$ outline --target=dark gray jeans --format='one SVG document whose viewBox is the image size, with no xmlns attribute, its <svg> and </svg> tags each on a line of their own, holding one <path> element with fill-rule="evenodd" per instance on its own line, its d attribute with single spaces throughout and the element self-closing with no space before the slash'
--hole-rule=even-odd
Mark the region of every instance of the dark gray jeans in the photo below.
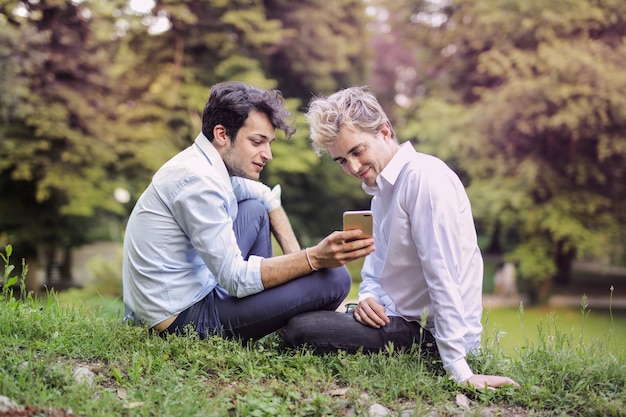
<svg viewBox="0 0 626 417">
<path fill-rule="evenodd" d="M 423 349 L 432 353 L 436 352 L 435 340 L 431 333 L 416 322 L 407 321 L 401 317 L 393 316 L 389 317 L 390 323 L 378 329 L 360 323 L 354 318 L 352 313 L 344 313 L 329 311 L 316 311 L 301 314 L 291 319 L 286 327 L 285 336 L 285 341 L 288 346 L 295 347 L 307 346 L 317 353 L 322 354 L 342 350 L 352 354 L 362 348 L 363 352 L 370 353 L 382 351 L 391 342 L 396 350 L 407 350 L 418 343 Z"/>
<path fill-rule="evenodd" d="M 334 311 L 346 297 L 350 289 L 351 283 L 350 275 L 345 267 L 316 271 L 278 286 L 244 298 L 233 297 L 219 285 L 203 299 L 182 312 L 163 334 L 183 334 L 187 325 L 191 324 L 201 339 L 216 334 L 224 337 L 245 340 L 258 339 L 284 327 L 290 318 L 301 313 L 322 310 Z M 268 214 L 263 205 L 255 200 L 246 200 L 239 203 L 239 213 L 233 225 L 238 244 L 246 260 L 251 254 L 271 258 L 272 252 Z"/>
</svg>

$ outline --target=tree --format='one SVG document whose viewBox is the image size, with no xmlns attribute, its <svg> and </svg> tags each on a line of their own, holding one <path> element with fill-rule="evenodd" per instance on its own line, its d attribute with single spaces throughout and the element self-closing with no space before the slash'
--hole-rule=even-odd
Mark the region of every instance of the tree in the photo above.
<svg viewBox="0 0 626 417">
<path fill-rule="evenodd" d="M 266 8 L 270 17 L 280 20 L 287 31 L 282 41 L 272 53 L 268 68 L 270 72 L 279 82 L 279 87 L 288 97 L 299 98 L 305 106 L 314 94 L 331 93 L 340 88 L 364 82 L 366 78 L 371 55 L 368 49 L 367 17 L 365 11 L 365 3 L 360 0 L 345 0 L 329 2 L 324 0 L 307 0 L 296 3 L 288 0 L 265 0 Z"/>
<path fill-rule="evenodd" d="M 4 115 L 0 131 L 0 183 L 7 195 L 0 203 L 0 212 L 7 214 L 0 219 L 0 230 L 7 231 L 18 253 L 22 242 L 30 247 L 29 260 L 38 258 L 37 252 L 47 254 L 47 270 L 60 270 L 62 280 L 71 281 L 71 248 L 86 242 L 89 232 L 103 215 L 126 216 L 134 200 L 124 206 L 112 198 L 116 187 L 128 188 L 135 200 L 156 168 L 179 149 L 187 145 L 200 129 L 199 117 L 211 83 L 225 79 L 239 79 L 263 86 L 271 86 L 276 83 L 264 77 L 260 58 L 267 55 L 265 50 L 281 39 L 280 22 L 265 19 L 261 3 L 210 1 L 161 1 L 154 10 L 153 19 L 166 19 L 171 29 L 154 33 L 149 16 L 132 14 L 125 1 L 99 1 L 42 0 L 29 2 L 4 2 L 1 7 L 1 53 L 7 57 L 0 114 Z M 61 268 L 51 267 L 57 260 L 56 248 L 62 248 Z M 15 216 L 15 210 L 21 208 L 23 216 Z"/>
<path fill-rule="evenodd" d="M 17 253 L 21 242 L 33 244 L 28 259 L 37 259 L 37 253 L 49 253 L 48 266 L 57 261 L 54 249 L 63 248 L 65 276 L 69 281 L 71 247 L 87 242 L 91 230 L 104 218 L 114 217 L 122 222 L 157 168 L 168 158 L 191 143 L 201 128 L 201 113 L 212 85 L 222 80 L 240 80 L 261 87 L 282 89 L 300 130 L 293 141 L 277 141 L 273 151 L 279 160 L 264 172 L 264 181 L 283 184 L 285 204 L 304 240 L 326 233 L 326 229 L 339 227 L 343 208 L 366 205 L 368 199 L 350 179 L 339 174 L 329 161 L 316 158 L 306 141 L 307 129 L 298 113 L 314 91 L 327 92 L 362 80 L 366 69 L 364 4 L 354 0 L 333 3 L 313 1 L 291 4 L 282 1 L 240 0 L 157 0 L 152 10 L 140 12 L 130 9 L 126 0 L 56 0 L 10 1 L 0 4 L 0 50 L 2 73 L 0 77 L 0 185 L 7 197 L 0 201 L 0 231 L 8 233 Z M 111 198 L 118 187 L 127 188 L 132 198 L 126 205 Z M 322 10 L 319 26 L 308 20 L 309 14 Z M 312 195 L 331 203 L 316 205 Z M 305 27 L 309 35 L 301 38 L 297 31 Z"/>
<path fill-rule="evenodd" d="M 109 128 L 111 120 L 112 86 L 107 72 L 112 28 L 101 21 L 101 29 L 108 33 L 96 33 L 91 28 L 96 3 L 43 0 L 35 2 L 4 2 L 0 10 L 1 52 L 6 58 L 5 64 L 8 68 L 0 89 L 7 92 L 0 103 L 1 122 L 0 127 L 0 180 L 4 191 L 0 206 L 0 230 L 7 231 L 16 244 L 16 248 L 29 245 L 29 259 L 37 259 L 36 251 L 47 253 L 48 271 L 56 260 L 56 248 L 63 248 L 64 257 L 60 270 L 62 280 L 69 284 L 70 248 L 85 242 L 87 227 L 99 212 L 120 212 L 121 207 L 111 198 L 118 179 L 112 167 L 115 162 L 112 132 Z"/>
<path fill-rule="evenodd" d="M 346 0 L 330 2 L 322 0 L 310 0 L 299 2 L 280 0 L 265 0 L 265 5 L 269 16 L 282 22 L 287 34 L 270 54 L 268 71 L 277 81 L 279 89 L 288 97 L 293 98 L 290 103 L 294 115 L 305 108 L 312 97 L 319 94 L 329 94 L 341 88 L 366 83 L 371 55 L 368 49 L 367 17 L 365 11 L 365 3 L 359 0 Z M 341 228 L 341 212 L 349 208 L 368 208 L 370 198 L 362 191 L 359 180 L 345 176 L 337 165 L 327 157 L 319 158 L 314 154 L 308 140 L 308 129 L 302 117 L 296 116 L 297 132 L 292 141 L 278 141 L 273 146 L 275 161 L 268 165 L 262 178 L 270 183 L 280 183 L 283 189 L 283 202 L 302 244 L 312 244 L 332 231 Z"/>
<path fill-rule="evenodd" d="M 607 260 L 611 245 L 624 240 L 626 201 L 626 97 L 626 74 L 623 70 L 626 60 L 626 3 L 616 0 L 589 0 L 581 1 L 491 0 L 482 2 L 456 1 L 444 10 L 448 19 L 439 27 L 431 27 L 428 42 L 442 53 L 434 66 L 434 73 L 445 73 L 437 87 L 451 93 L 437 97 L 431 93 L 419 103 L 417 122 L 408 128 L 426 145 L 435 148 L 443 155 L 454 155 L 461 172 L 468 175 L 469 191 L 478 222 L 500 233 L 517 236 L 506 256 L 519 264 L 519 271 L 536 300 L 545 299 L 551 279 L 566 280 L 573 260 L 587 255 Z"/>
</svg>

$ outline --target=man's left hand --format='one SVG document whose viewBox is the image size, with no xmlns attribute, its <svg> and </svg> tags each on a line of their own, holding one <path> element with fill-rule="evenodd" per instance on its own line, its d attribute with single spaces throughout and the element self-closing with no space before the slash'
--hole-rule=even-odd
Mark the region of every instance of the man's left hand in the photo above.
<svg viewBox="0 0 626 417">
<path fill-rule="evenodd" d="M 491 375 L 486 375 L 476 374 L 466 380 L 466 383 L 478 389 L 493 389 L 507 385 L 511 385 L 517 388 L 520 386 L 517 382 L 512 379 L 508 377 Z"/>
</svg>

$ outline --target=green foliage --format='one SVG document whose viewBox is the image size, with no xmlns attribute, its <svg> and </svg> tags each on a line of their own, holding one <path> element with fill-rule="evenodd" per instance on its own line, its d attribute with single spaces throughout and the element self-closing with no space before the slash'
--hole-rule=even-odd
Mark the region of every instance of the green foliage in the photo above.
<svg viewBox="0 0 626 417">
<path fill-rule="evenodd" d="M 479 2 L 459 0 L 440 10 L 422 10 L 427 17 L 439 13 L 446 17 L 440 27 L 422 23 L 420 31 L 414 30 L 429 48 L 440 53 L 430 62 L 421 65 L 437 76 L 412 80 L 424 95 L 411 94 L 415 104 L 398 113 L 400 136 L 415 137 L 419 148 L 443 157 L 459 174 L 467 186 L 480 232 L 499 240 L 510 238 L 504 248 L 512 259 L 520 263 L 520 274 L 534 282 L 565 275 L 573 258 L 591 257 L 609 263 L 623 239 L 626 207 L 626 120 L 624 91 L 626 87 L 626 48 L 625 39 L 626 4 L 618 1 L 586 1 L 552 0 L 548 1 L 494 0 Z"/>
<path fill-rule="evenodd" d="M 626 381 L 626 370 L 623 362 L 613 362 L 620 359 L 612 355 L 605 356 L 607 360 L 614 363 L 612 368 L 605 368 L 600 363 L 602 345 L 600 341 L 588 344 L 582 343 L 571 334 L 563 331 L 557 317 L 553 315 L 545 322 L 541 322 L 538 327 L 539 335 L 538 340 L 528 340 L 526 346 L 519 350 L 520 360 L 518 365 L 526 383 L 525 394 L 528 402 L 538 409 L 545 409 L 557 414 L 606 415 L 621 415 L 626 398 L 618 386 Z M 582 319 L 584 324 L 589 312 L 583 304 Z M 596 408 L 601 403 L 602 411 Z"/>
<path fill-rule="evenodd" d="M 365 12 L 366 4 L 359 0 L 339 0 L 331 2 L 323 0 L 312 0 L 296 4 L 288 0 L 271 0 L 265 2 L 269 15 L 280 20 L 288 31 L 269 61 L 269 71 L 279 82 L 278 86 L 287 96 L 299 98 L 303 104 L 307 104 L 312 94 L 331 93 L 340 88 L 365 82 L 368 68 L 367 64 L 369 56 L 368 45 L 369 34 L 366 29 L 367 18 Z"/>
<path fill-rule="evenodd" d="M 79 5 L 71 2 L 20 2 L 21 13 L 15 13 L 16 3 L 3 5 L 0 17 L 0 32 L 9 36 L 0 36 L 0 53 L 8 58 L 3 63 L 14 64 L 1 80 L 0 90 L 10 93 L 0 101 L 0 114 L 5 115 L 0 121 L 0 183 L 3 188 L 3 198 L 0 202 L 0 230 L 7 231 L 14 242 L 26 242 L 35 247 L 50 245 L 61 247 L 79 245 L 86 241 L 87 225 L 95 223 L 95 216 L 104 212 L 123 214 L 124 210 L 111 196 L 118 183 L 113 167 L 117 156 L 112 152 L 111 105 L 114 100 L 107 70 L 110 59 L 109 51 L 111 22 L 101 19 L 98 34 L 90 24 L 88 8 L 95 12 L 97 3 L 83 2 Z"/>
<path fill-rule="evenodd" d="M 231 78 L 282 90 L 299 129 L 292 141 L 280 140 L 273 145 L 275 159 L 263 173 L 263 181 L 283 186 L 283 202 L 304 245 L 340 227 L 340 213 L 346 209 L 366 208 L 370 202 L 357 181 L 343 174 L 328 158 L 316 158 L 307 141 L 308 129 L 299 113 L 313 94 L 328 93 L 346 86 L 369 83 L 391 117 L 399 137 L 414 142 L 419 150 L 442 157 L 455 169 L 468 187 L 479 231 L 521 263 L 525 276 L 537 281 L 566 273 L 567 260 L 583 257 L 623 263 L 626 216 L 626 98 L 625 2 L 618 0 L 506 0 L 434 2 L 425 0 L 321 1 L 292 2 L 281 0 L 162 0 L 144 15 L 130 11 L 125 0 L 9 2 L 0 3 L 0 186 L 6 198 L 0 201 L 0 231 L 8 233 L 17 250 L 19 242 L 34 246 L 69 247 L 87 242 L 90 230 L 108 216 L 123 220 L 159 165 L 190 143 L 200 130 L 202 109 L 213 83 Z M 111 197 L 118 186 L 129 190 L 132 201 L 120 204 Z M 170 23 L 165 30 L 155 31 L 158 20 Z"/>
<path fill-rule="evenodd" d="M 201 114 L 212 84 L 225 80 L 240 80 L 261 87 L 284 89 L 294 115 L 315 91 L 330 90 L 364 78 L 365 46 L 356 40 L 364 39 L 365 23 L 362 4 L 351 0 L 343 3 L 289 4 L 283 2 L 203 0 L 158 2 L 152 10 L 142 15 L 132 11 L 124 0 L 105 2 L 97 0 L 61 2 L 2 2 L 0 15 L 0 185 L 8 197 L 0 201 L 0 228 L 11 240 L 28 243 L 36 253 L 44 246 L 67 247 L 83 244 L 106 215 L 124 219 L 158 167 L 178 151 L 189 145 L 201 129 Z M 300 126 L 298 138 L 275 144 L 276 169 L 265 174 L 269 183 L 282 183 L 287 207 L 292 206 L 296 229 L 306 240 L 324 233 L 318 225 L 336 216 L 354 200 L 354 187 L 341 179 L 329 189 L 316 178 L 322 163 L 310 152 L 302 119 L 297 120 Z M 326 199 L 335 201 L 322 217 L 306 218 L 317 210 L 306 197 L 319 192 Z M 131 201 L 122 204 L 111 198 L 115 189 L 120 187 L 130 191 Z M 155 22 L 166 20 L 170 27 L 157 32 Z M 311 12 L 328 22 L 323 26 L 310 18 Z M 292 88 L 304 79 L 305 89 Z M 302 29 L 309 35 L 299 36 Z"/>
<path fill-rule="evenodd" d="M 15 285 L 18 281 L 18 277 L 15 275 L 11 276 L 15 268 L 10 262 L 10 258 L 12 254 L 12 245 L 5 246 L 5 251 L 6 255 L 2 253 L 0 255 L 4 263 L 4 274 L 2 281 L 0 282 L 2 291 L 0 295 L 4 295 L 8 293 L 11 287 Z"/>
</svg>

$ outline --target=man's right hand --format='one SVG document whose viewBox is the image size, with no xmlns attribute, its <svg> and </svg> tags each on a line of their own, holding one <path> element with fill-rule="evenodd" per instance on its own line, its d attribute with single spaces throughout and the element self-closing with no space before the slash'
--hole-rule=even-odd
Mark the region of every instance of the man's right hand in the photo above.
<svg viewBox="0 0 626 417">
<path fill-rule="evenodd" d="M 385 308 L 373 297 L 368 297 L 359 302 L 353 313 L 356 320 L 362 324 L 375 328 L 379 328 L 384 326 L 390 321 L 385 312 Z"/>
<path fill-rule="evenodd" d="M 309 253 L 312 263 L 315 268 L 332 268 L 341 266 L 370 254 L 375 250 L 373 238 L 368 237 L 364 238 L 363 233 L 360 229 L 345 231 L 336 231 L 332 233 L 316 245 L 309 249 Z"/>
</svg>

